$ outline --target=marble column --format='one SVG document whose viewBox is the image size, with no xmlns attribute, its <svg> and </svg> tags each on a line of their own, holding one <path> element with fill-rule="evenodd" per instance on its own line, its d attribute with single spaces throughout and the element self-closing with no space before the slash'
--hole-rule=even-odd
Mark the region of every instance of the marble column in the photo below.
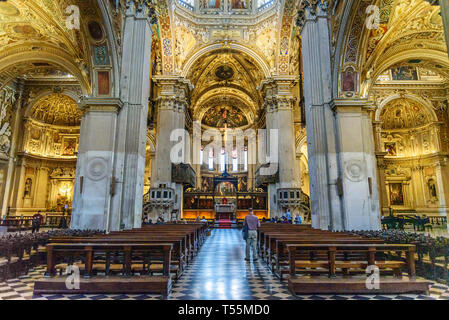
<svg viewBox="0 0 449 320">
<path fill-rule="evenodd" d="M 15 113 L 14 118 L 13 131 L 11 141 L 11 147 L 9 155 L 10 155 L 8 162 L 6 178 L 4 189 L 4 193 L 3 198 L 1 209 L 1 216 L 6 215 L 10 201 L 14 185 L 13 181 L 16 170 L 16 163 L 17 149 L 19 144 L 20 138 L 23 133 L 22 120 L 22 115 L 23 91 L 23 83 L 19 83 L 19 95 L 16 101 Z"/>
<path fill-rule="evenodd" d="M 385 158 L 386 152 L 376 152 L 377 164 L 377 176 L 379 195 L 379 200 L 380 204 L 381 212 L 382 215 L 387 216 L 389 213 L 389 203 L 387 195 L 386 183 L 385 176 L 385 168 L 386 170 Z"/>
<path fill-rule="evenodd" d="M 446 43 L 448 55 L 449 55 L 449 1 L 447 0 L 440 0 L 441 15 L 443 22 Z"/>
<path fill-rule="evenodd" d="M 295 136 L 293 109 L 295 98 L 291 90 L 295 83 L 296 79 L 294 77 L 286 76 L 284 77 L 276 77 L 262 84 L 264 95 L 266 111 L 267 148 L 271 166 L 277 166 L 277 170 L 279 178 L 278 182 L 270 184 L 268 188 L 270 200 L 270 217 L 279 216 L 283 214 L 282 209 L 278 206 L 279 199 L 274 200 L 278 189 L 283 188 L 293 189 L 300 188 L 300 183 L 299 168 L 296 161 Z M 273 141 L 270 136 L 273 129 L 277 131 L 277 140 Z M 295 208 L 291 207 L 291 212 L 294 213 Z M 276 146 L 271 143 L 276 142 Z M 271 158 L 275 154 L 275 159 Z"/>
<path fill-rule="evenodd" d="M 35 180 L 36 184 L 35 189 L 36 191 L 33 198 L 33 208 L 41 210 L 46 210 L 47 206 L 46 207 L 48 197 L 49 169 L 48 167 L 40 167 L 36 169 L 37 171 L 36 178 Z"/>
<path fill-rule="evenodd" d="M 436 166 L 437 191 L 439 203 L 439 211 L 440 215 L 448 217 L 449 209 L 449 163 L 446 158 L 439 160 Z M 449 230 L 449 224 L 448 227 Z"/>
<path fill-rule="evenodd" d="M 120 229 L 120 214 L 119 207 L 113 205 L 112 200 L 114 183 L 114 165 L 116 149 L 116 136 L 118 113 L 123 105 L 119 99 L 107 98 L 84 98 L 80 104 L 80 108 L 83 112 L 80 131 L 80 140 L 77 161 L 71 224 L 71 229 L 85 229 L 116 230 Z"/>
<path fill-rule="evenodd" d="M 123 45 L 120 87 L 120 97 L 123 102 L 123 107 L 119 114 L 117 132 L 117 151 L 115 155 L 115 163 L 114 174 L 116 178 L 113 203 L 114 207 L 119 208 L 119 215 L 114 215 L 113 227 L 114 231 L 119 223 L 120 228 L 128 229 L 140 227 L 142 222 L 143 193 L 145 166 L 146 140 L 148 109 L 148 103 L 150 82 L 151 46 L 153 16 L 152 15 L 153 10 L 149 5 L 149 1 L 136 1 L 128 0 L 123 32 Z"/>
<path fill-rule="evenodd" d="M 172 169 L 171 148 L 179 142 L 169 140 L 174 129 L 185 129 L 185 113 L 188 107 L 187 102 L 187 98 L 191 85 L 189 81 L 175 76 L 156 76 L 154 80 L 161 90 L 157 99 L 158 111 L 156 141 L 155 171 L 153 169 L 154 177 L 151 181 L 151 187 L 156 188 L 164 185 L 168 188 L 174 188 L 177 199 L 172 209 L 182 211 L 182 199 L 183 189 L 181 184 L 172 182 Z M 191 163 L 190 152 L 184 155 L 183 163 Z M 152 218 L 157 218 L 155 215 L 160 213 L 154 212 Z M 190 138 L 187 136 L 183 139 L 186 141 Z M 191 148 L 185 148 L 187 152 Z M 166 214 L 166 218 L 170 218 Z"/>
<path fill-rule="evenodd" d="M 16 166 L 14 180 L 14 187 L 12 188 L 10 205 L 13 213 L 17 212 L 17 210 L 23 208 L 24 192 L 25 181 L 26 167 L 25 168 L 26 162 L 24 157 L 19 157 Z"/>
<path fill-rule="evenodd" d="M 327 1 L 320 1 L 302 0 L 297 23 L 301 28 L 305 105 L 309 168 L 310 197 L 311 207 L 312 227 L 327 230 L 342 229 L 342 212 L 341 203 L 337 190 L 338 169 L 335 140 L 335 120 L 330 105 L 332 98 L 332 75 L 330 51 L 329 19 L 327 13 Z"/>
<path fill-rule="evenodd" d="M 100 229 L 110 231 L 140 227 L 142 220 L 142 207 L 145 167 L 146 138 L 150 72 L 152 24 L 155 23 L 154 14 L 150 1 L 142 1 L 126 0 L 126 4 L 123 33 L 123 44 L 120 85 L 120 98 L 88 97 L 82 101 L 80 108 L 84 110 L 81 127 L 72 220 L 71 227 L 85 229 Z"/>
<path fill-rule="evenodd" d="M 341 183 L 340 196 L 341 194 L 343 216 L 342 217 L 341 225 L 336 228 L 344 230 L 376 230 L 380 228 L 380 219 L 379 196 L 377 178 L 377 161 L 376 161 L 371 112 L 376 108 L 366 100 L 352 99 L 334 99 L 333 104 L 336 115 L 337 133 L 336 137 L 338 149 L 338 159 L 341 170 L 340 179 Z"/>
</svg>

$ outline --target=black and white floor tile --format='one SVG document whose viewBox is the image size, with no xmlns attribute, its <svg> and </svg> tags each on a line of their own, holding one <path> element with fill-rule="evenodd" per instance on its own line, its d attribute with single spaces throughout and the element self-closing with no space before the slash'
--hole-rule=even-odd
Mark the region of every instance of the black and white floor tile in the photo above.
<svg viewBox="0 0 449 320">
<path fill-rule="evenodd" d="M 241 237 L 241 233 L 232 229 L 215 229 L 202 247 L 198 255 L 189 266 L 182 277 L 174 285 L 169 299 L 178 300 L 241 300 L 245 299 L 252 300 L 391 300 L 395 299 L 406 300 L 431 300 L 442 299 L 449 300 L 449 287 L 441 284 L 434 284 L 431 288 L 429 295 L 408 294 L 396 295 L 307 295 L 295 296 L 291 295 L 285 282 L 281 283 L 278 278 L 273 275 L 263 262 L 248 262 L 244 261 L 245 245 Z M 34 282 L 43 277 L 44 268 L 40 267 L 33 270 L 26 275 L 0 283 L 0 300 L 26 300 L 30 299 L 37 300 L 159 300 L 162 296 L 145 294 L 116 294 L 112 295 L 98 294 L 56 295 L 43 295 L 39 296 L 33 295 Z"/>
</svg>

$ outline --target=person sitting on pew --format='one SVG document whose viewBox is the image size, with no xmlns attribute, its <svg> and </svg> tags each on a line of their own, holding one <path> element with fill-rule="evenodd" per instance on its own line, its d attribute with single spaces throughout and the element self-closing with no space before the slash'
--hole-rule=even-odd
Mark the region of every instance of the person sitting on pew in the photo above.
<svg viewBox="0 0 449 320">
<path fill-rule="evenodd" d="M 149 219 L 146 215 L 143 222 L 144 225 L 151 225 L 152 223 L 151 219 Z"/>
<path fill-rule="evenodd" d="M 300 215 L 298 213 L 295 218 L 295 224 L 302 224 L 302 219 Z"/>
<path fill-rule="evenodd" d="M 203 223 L 208 221 L 206 219 L 204 215 L 200 221 L 200 222 L 204 222 Z"/>
<path fill-rule="evenodd" d="M 199 223 L 201 221 L 201 217 L 198 215 L 195 221 L 195 222 Z"/>
<path fill-rule="evenodd" d="M 164 224 L 164 222 L 165 222 L 163 217 L 161 216 L 159 216 L 157 220 L 156 224 Z"/>
<path fill-rule="evenodd" d="M 290 210 L 290 209 L 287 209 L 286 214 L 285 212 L 285 217 L 288 221 L 290 224 L 292 220 L 292 216 Z"/>
<path fill-rule="evenodd" d="M 244 222 L 244 226 L 246 225 L 248 229 L 248 236 L 246 240 L 246 256 L 245 260 L 250 262 L 250 250 L 252 247 L 253 255 L 253 260 L 254 262 L 258 260 L 257 247 L 257 230 L 260 226 L 260 222 L 257 216 L 255 216 L 253 211 L 251 207 L 249 210 L 249 215 L 246 216 Z"/>
<path fill-rule="evenodd" d="M 41 223 L 42 223 L 43 217 L 41 214 L 41 213 L 40 209 L 34 216 L 33 214 L 32 227 L 32 233 L 39 232 Z"/>
</svg>

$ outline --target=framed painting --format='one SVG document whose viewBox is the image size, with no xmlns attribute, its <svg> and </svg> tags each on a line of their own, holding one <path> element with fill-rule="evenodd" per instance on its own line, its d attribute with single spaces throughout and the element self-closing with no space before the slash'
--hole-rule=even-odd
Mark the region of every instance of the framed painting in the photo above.
<svg viewBox="0 0 449 320">
<path fill-rule="evenodd" d="M 390 194 L 390 205 L 404 205 L 403 187 L 402 183 L 391 183 L 389 184 Z"/>
<path fill-rule="evenodd" d="M 77 150 L 77 138 L 75 137 L 65 137 L 63 138 L 62 151 L 62 155 L 65 156 L 74 156 Z"/>
</svg>

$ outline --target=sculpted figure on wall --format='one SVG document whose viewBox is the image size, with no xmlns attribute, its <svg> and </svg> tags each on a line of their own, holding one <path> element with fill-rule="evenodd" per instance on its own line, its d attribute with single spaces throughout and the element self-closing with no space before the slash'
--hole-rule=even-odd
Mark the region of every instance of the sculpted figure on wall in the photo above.
<svg viewBox="0 0 449 320">
<path fill-rule="evenodd" d="M 24 192 L 24 198 L 30 198 L 31 196 L 32 184 L 32 180 L 31 178 L 27 178 L 25 183 Z"/>
<path fill-rule="evenodd" d="M 9 152 L 11 145 L 11 120 L 12 108 L 15 101 L 14 91 L 4 89 L 0 94 L 0 154 L 7 156 Z"/>
</svg>

